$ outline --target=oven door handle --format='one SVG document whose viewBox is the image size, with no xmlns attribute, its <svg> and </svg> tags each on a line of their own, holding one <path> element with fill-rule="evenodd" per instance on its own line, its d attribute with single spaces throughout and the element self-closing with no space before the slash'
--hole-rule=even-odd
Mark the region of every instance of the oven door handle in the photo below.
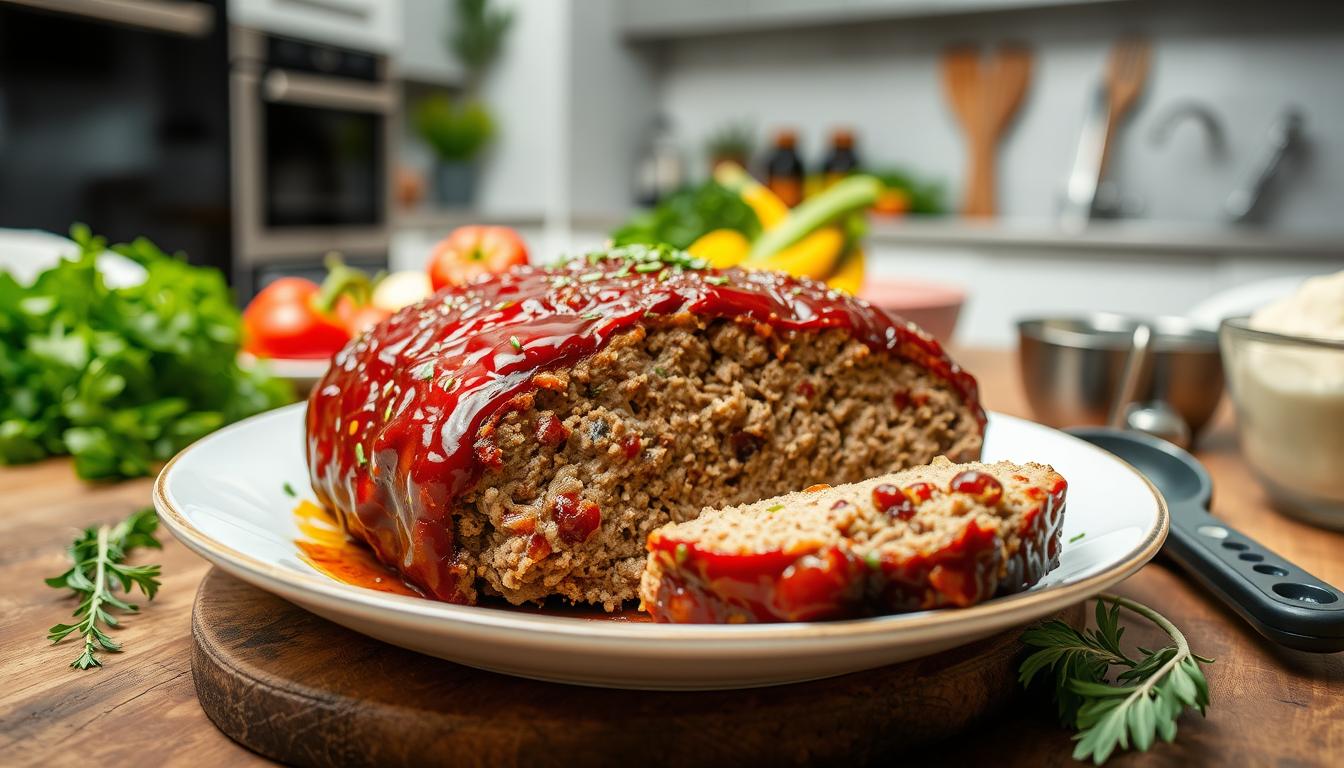
<svg viewBox="0 0 1344 768">
<path fill-rule="evenodd" d="M 199 38 L 208 36 L 214 25 L 214 10 L 205 2 L 167 2 L 163 0 L 10 0 L 16 3 L 49 12 L 73 15 L 156 32 Z"/>
<path fill-rule="evenodd" d="M 294 104 L 327 109 L 348 110 L 386 114 L 395 110 L 397 101 L 394 89 L 388 83 L 365 83 L 276 69 L 268 72 L 263 78 L 261 91 L 264 99 L 270 102 Z"/>
</svg>

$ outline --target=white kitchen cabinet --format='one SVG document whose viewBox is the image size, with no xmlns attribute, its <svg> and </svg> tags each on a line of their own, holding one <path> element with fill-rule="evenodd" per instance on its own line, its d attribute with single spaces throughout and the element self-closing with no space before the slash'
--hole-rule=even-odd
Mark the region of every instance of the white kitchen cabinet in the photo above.
<svg viewBox="0 0 1344 768">
<path fill-rule="evenodd" d="M 464 74 L 460 63 L 448 47 L 448 40 L 455 20 L 452 0 L 403 0 L 402 44 L 394 56 L 397 74 L 400 79 L 436 85 L 459 85 Z"/>
</svg>

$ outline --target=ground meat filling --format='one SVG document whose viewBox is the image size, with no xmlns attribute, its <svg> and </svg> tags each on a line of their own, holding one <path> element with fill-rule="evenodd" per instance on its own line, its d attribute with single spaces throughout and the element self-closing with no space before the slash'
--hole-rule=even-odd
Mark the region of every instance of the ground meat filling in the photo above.
<svg viewBox="0 0 1344 768">
<path fill-rule="evenodd" d="M 613 609 L 637 596 L 648 533 L 663 524 L 693 519 L 703 508 L 746 503 L 818 483 L 842 484 L 925 463 L 941 453 L 961 462 L 979 457 L 982 429 L 970 409 L 946 382 L 913 365 L 875 351 L 841 331 L 759 334 L 753 327 L 731 321 L 685 317 L 650 328 L 637 328 L 617 338 L 598 354 L 566 371 L 540 374 L 530 408 L 508 413 L 497 426 L 494 439 L 503 462 L 483 476 L 455 519 L 457 537 L 482 591 L 520 603 L 556 594 Z"/>
</svg>

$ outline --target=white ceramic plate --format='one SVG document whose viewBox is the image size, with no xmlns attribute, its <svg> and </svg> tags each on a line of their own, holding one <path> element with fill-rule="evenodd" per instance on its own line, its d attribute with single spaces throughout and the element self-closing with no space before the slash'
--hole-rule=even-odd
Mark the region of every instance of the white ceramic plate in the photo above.
<svg viewBox="0 0 1344 768">
<path fill-rule="evenodd" d="M 392 644 L 475 667 L 532 678 L 606 687 L 677 689 L 733 688 L 787 683 L 859 671 L 935 653 L 1041 618 L 1094 594 L 1134 573 L 1158 551 L 1168 531 L 1168 513 L 1161 495 L 1137 472 L 1108 453 L 1060 432 L 1013 417 L 992 413 L 984 451 L 987 460 L 1041 461 L 1052 465 L 1070 481 L 1061 565 L 1030 591 L 967 608 L 929 611 L 849 621 L 748 625 L 660 625 L 534 615 L 488 607 L 460 606 L 379 592 L 334 581 L 302 561 L 294 541 L 299 534 L 284 487 L 309 488 L 303 450 L 303 403 L 250 418 L 200 440 L 170 462 L 157 479 L 153 499 L 161 517 L 180 541 L 229 573 L 337 623 Z"/>
<path fill-rule="evenodd" d="M 272 376 L 290 381 L 298 391 L 305 393 L 313 387 L 325 374 L 330 365 L 330 359 L 270 358 L 259 358 L 247 352 L 240 352 L 238 357 L 240 365 L 247 370 L 262 365 Z"/>
</svg>

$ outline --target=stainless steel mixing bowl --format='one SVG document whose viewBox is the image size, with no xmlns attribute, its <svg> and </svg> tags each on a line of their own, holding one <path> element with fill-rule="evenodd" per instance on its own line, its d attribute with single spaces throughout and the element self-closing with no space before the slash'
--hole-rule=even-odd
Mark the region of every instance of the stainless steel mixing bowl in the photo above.
<svg viewBox="0 0 1344 768">
<path fill-rule="evenodd" d="M 1138 321 L 1121 315 L 1098 313 L 1081 316 L 1025 319 L 1018 322 L 1020 370 L 1026 394 L 1038 421 L 1057 427 L 1105 424 L 1115 404 L 1121 376 Z M 1176 316 L 1144 320 L 1153 330 L 1151 362 L 1141 374 L 1137 400 L 1165 402 L 1186 421 L 1195 437 L 1207 423 L 1220 401 L 1224 386 L 1217 334 Z"/>
</svg>

